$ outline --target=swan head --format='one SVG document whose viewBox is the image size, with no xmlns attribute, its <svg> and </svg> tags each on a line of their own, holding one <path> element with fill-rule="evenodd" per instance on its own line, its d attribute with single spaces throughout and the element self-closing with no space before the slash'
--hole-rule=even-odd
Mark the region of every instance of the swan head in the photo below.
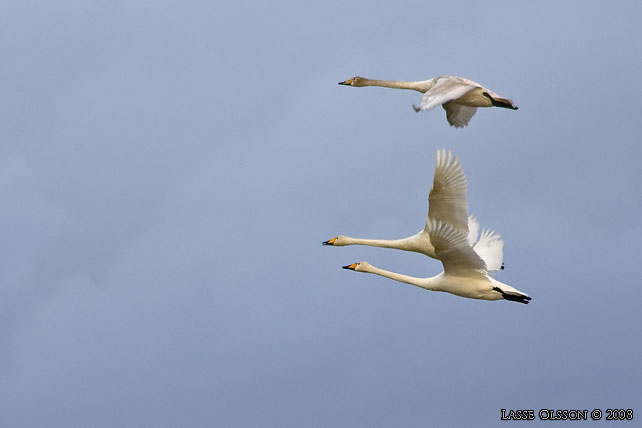
<svg viewBox="0 0 642 428">
<path fill-rule="evenodd" d="M 357 87 L 364 86 L 367 79 L 357 76 L 356 76 L 337 84 L 342 85 L 344 85 Z"/>
<path fill-rule="evenodd" d="M 322 242 L 322 245 L 327 246 L 325 245 L 334 246 L 343 246 L 348 245 L 348 244 L 345 237 L 343 236 L 338 236 L 329 240 Z"/>
<path fill-rule="evenodd" d="M 342 266 L 342 268 L 359 272 L 370 272 L 371 265 L 368 263 L 364 261 L 360 262 L 354 263 L 350 265 Z"/>
</svg>

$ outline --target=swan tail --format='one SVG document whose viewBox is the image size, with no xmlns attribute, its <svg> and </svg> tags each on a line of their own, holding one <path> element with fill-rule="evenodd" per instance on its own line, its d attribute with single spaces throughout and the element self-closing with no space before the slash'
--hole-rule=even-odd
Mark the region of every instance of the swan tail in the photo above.
<svg viewBox="0 0 642 428">
<path fill-rule="evenodd" d="M 514 289 L 514 291 L 503 290 L 498 287 L 494 287 L 493 290 L 499 292 L 505 300 L 517 302 L 525 304 L 528 304 L 531 299 L 531 297 Z"/>
<path fill-rule="evenodd" d="M 519 109 L 518 108 L 513 102 L 512 100 L 503 98 L 496 96 L 492 96 L 489 94 L 485 92 L 484 95 L 489 98 L 493 106 L 497 107 L 510 109 L 515 110 Z"/>
</svg>

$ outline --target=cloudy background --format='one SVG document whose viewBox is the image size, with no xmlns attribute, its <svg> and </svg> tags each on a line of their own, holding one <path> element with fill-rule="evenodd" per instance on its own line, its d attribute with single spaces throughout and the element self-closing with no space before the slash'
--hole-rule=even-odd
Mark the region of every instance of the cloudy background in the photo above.
<svg viewBox="0 0 642 428">
<path fill-rule="evenodd" d="M 498 426 L 501 409 L 633 409 L 642 418 L 642 356 L 640 319 L 642 231 L 640 89 L 642 50 L 639 2 L 489 2 L 413 2 L 395 6 L 364 1 L 320 2 L 36 1 L 2 2 L 0 33 L 0 422 L 3 427 L 353 427 Z M 440 263 L 423 256 L 367 247 L 327 248 L 319 243 L 336 235 L 389 238 L 406 237 L 423 227 L 436 150 L 449 147 L 459 156 L 469 181 L 469 207 L 483 225 L 497 229 L 505 238 L 505 269 L 496 278 L 532 295 L 531 305 L 468 300 L 339 269 L 362 259 L 384 268 L 426 278 L 442 271 Z M 420 93 L 336 85 L 352 75 L 399 80 L 423 80 L 441 74 L 466 76 L 515 101 L 520 110 L 480 109 L 467 129 L 450 128 L 441 109 L 415 115 L 410 106 L 420 101 Z"/>
</svg>

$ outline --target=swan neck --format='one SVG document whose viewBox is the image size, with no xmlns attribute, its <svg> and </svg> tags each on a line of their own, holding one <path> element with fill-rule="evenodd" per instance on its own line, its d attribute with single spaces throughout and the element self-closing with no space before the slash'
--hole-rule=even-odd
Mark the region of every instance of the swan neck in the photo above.
<svg viewBox="0 0 642 428">
<path fill-rule="evenodd" d="M 427 81 L 410 82 L 402 81 L 375 80 L 375 79 L 364 79 L 362 86 L 376 86 L 397 89 L 402 89 L 415 90 L 423 93 L 427 91 L 432 85 L 427 85 Z"/>
<path fill-rule="evenodd" d="M 436 277 L 426 278 L 422 278 L 414 277 L 402 274 L 389 271 L 371 266 L 367 272 L 379 275 L 396 281 L 405 283 L 417 286 L 425 289 L 434 291 L 438 291 Z"/>
<path fill-rule="evenodd" d="M 366 239 L 345 237 L 345 245 L 363 245 L 368 246 L 388 248 L 410 251 L 417 251 L 417 249 L 412 245 L 414 241 L 414 237 L 393 240 L 371 239 Z"/>
</svg>

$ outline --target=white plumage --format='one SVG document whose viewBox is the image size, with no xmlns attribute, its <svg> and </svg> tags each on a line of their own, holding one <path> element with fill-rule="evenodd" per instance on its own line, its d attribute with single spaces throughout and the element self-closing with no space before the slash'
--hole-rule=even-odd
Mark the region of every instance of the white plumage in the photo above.
<svg viewBox="0 0 642 428">
<path fill-rule="evenodd" d="M 338 84 L 357 87 L 370 86 L 377 86 L 398 89 L 406 89 L 415 90 L 424 94 L 421 103 L 418 107 L 414 105 L 412 107 L 416 112 L 429 110 L 439 105 L 443 106 L 449 124 L 457 128 L 467 126 L 469 122 L 476 112 L 477 107 L 501 107 L 515 110 L 519 108 L 513 104 L 512 100 L 503 97 L 475 82 L 461 77 L 444 75 L 423 81 L 410 82 L 367 79 L 356 76 Z"/>
<path fill-rule="evenodd" d="M 435 174 L 429 197 L 429 208 L 424 229 L 409 238 L 394 240 L 382 240 L 362 239 L 339 236 L 323 243 L 325 245 L 340 246 L 357 244 L 390 248 L 421 253 L 441 261 L 444 269 L 441 274 L 428 278 L 419 278 L 392 272 L 377 268 L 366 262 L 354 263 L 343 268 L 359 272 L 372 273 L 433 291 L 441 291 L 468 298 L 491 300 L 499 300 L 504 299 L 527 304 L 531 299 L 528 295 L 491 277 L 488 272 L 503 268 L 503 242 L 499 234 L 484 228 L 479 234 L 479 224 L 474 217 L 468 216 L 466 193 L 467 188 L 466 179 L 460 164 L 450 151 L 440 150 L 437 154 Z"/>
<path fill-rule="evenodd" d="M 477 251 L 470 245 L 466 236 L 448 224 L 428 218 L 427 229 L 437 258 L 441 260 L 444 268 L 443 272 L 433 277 L 425 278 L 419 278 L 388 271 L 373 266 L 366 262 L 359 262 L 342 268 L 367 273 L 372 273 L 429 290 L 446 292 L 462 297 L 487 300 L 508 300 L 527 304 L 532 299 L 526 294 L 489 276 L 485 262 Z"/>
<path fill-rule="evenodd" d="M 324 242 L 322 244 L 334 246 L 363 245 L 390 248 L 421 253 L 429 257 L 438 258 L 428 228 L 429 220 L 439 221 L 449 225 L 463 235 L 486 264 L 486 269 L 490 271 L 501 269 L 503 256 L 503 243 L 497 233 L 490 236 L 484 231 L 479 239 L 479 224 L 474 217 L 468 215 L 468 207 L 466 195 L 467 187 L 466 179 L 461 166 L 456 157 L 450 151 L 438 150 L 436 157 L 436 165 L 432 187 L 429 196 L 429 207 L 424 228 L 416 234 L 407 238 L 392 240 L 369 239 L 353 238 L 341 235 Z"/>
</svg>

